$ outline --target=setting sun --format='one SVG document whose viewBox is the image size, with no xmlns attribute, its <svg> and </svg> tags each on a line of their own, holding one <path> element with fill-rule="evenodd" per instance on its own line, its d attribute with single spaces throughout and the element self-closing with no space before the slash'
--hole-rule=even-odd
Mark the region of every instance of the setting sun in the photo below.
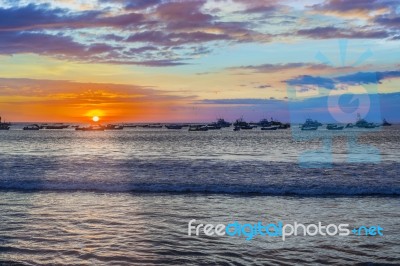
<svg viewBox="0 0 400 266">
<path fill-rule="evenodd" d="M 97 122 L 101 119 L 97 116 L 93 116 L 92 119 L 94 122 Z"/>
</svg>

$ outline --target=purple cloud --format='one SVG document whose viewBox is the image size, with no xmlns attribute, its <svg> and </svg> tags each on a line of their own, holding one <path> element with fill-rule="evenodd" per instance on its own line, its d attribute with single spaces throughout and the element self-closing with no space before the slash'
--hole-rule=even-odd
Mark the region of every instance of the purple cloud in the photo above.
<svg viewBox="0 0 400 266">
<path fill-rule="evenodd" d="M 381 27 L 374 25 L 349 28 L 341 28 L 333 26 L 318 27 L 297 23 L 297 28 L 292 28 L 290 33 L 265 27 L 265 25 L 280 25 L 289 19 L 294 27 L 300 18 L 293 7 L 283 5 L 271 0 L 250 1 L 242 0 L 233 0 L 243 6 L 243 12 L 209 9 L 206 0 L 175 1 L 171 0 L 98 0 L 98 7 L 84 11 L 55 7 L 56 4 L 37 4 L 17 5 L 9 7 L 0 7 L 0 54 L 32 53 L 49 55 L 54 57 L 88 62 L 111 62 L 125 64 L 130 63 L 135 64 L 154 65 L 174 66 L 208 53 L 222 44 L 243 43 L 266 43 L 283 37 L 294 36 L 313 39 L 344 38 L 368 38 L 397 40 L 400 33 L 395 30 L 399 22 L 394 12 L 378 16 L 372 21 Z M 329 0 L 319 5 L 311 6 L 315 10 L 335 10 L 340 13 L 361 8 L 375 10 L 385 7 L 392 8 L 395 4 L 394 0 L 370 1 L 361 5 L 356 1 Z M 292 65 L 273 66 L 268 64 L 261 66 L 245 66 L 244 68 L 267 72 L 293 67 L 312 68 L 313 66 L 302 63 Z M 260 14 L 264 16 L 249 20 Z"/>
<path fill-rule="evenodd" d="M 357 29 L 351 29 L 339 28 L 332 26 L 325 27 L 316 27 L 316 28 L 297 30 L 296 34 L 301 36 L 305 36 L 309 38 L 320 39 L 342 38 L 359 39 L 375 39 L 386 38 L 390 36 L 388 32 L 384 30 L 375 30 L 359 28 Z"/>
<path fill-rule="evenodd" d="M 322 64 L 307 63 L 295 62 L 296 63 L 276 64 L 271 64 L 251 65 L 236 67 L 232 67 L 227 69 L 234 70 L 241 70 L 245 69 L 250 70 L 254 70 L 255 72 L 259 72 L 263 73 L 266 72 L 274 72 L 292 69 L 298 68 L 315 69 L 324 69 L 329 67 L 329 66 Z"/>
<path fill-rule="evenodd" d="M 78 27 L 83 24 L 95 19 L 103 12 L 97 11 L 90 11 L 70 13 L 67 9 L 55 8 L 51 8 L 49 4 L 40 4 L 38 5 L 31 4 L 22 7 L 0 8 L 0 30 L 24 30 L 31 29 L 69 27 Z"/>
<path fill-rule="evenodd" d="M 380 16 L 376 17 L 374 21 L 379 24 L 390 27 L 398 29 L 400 29 L 400 16 L 382 15 L 384 16 Z"/>
<path fill-rule="evenodd" d="M 398 0 L 377 0 L 359 1 L 337 0 L 329 0 L 319 4 L 313 5 L 312 8 L 316 10 L 325 11 L 348 12 L 358 10 L 362 10 L 370 12 L 370 11 L 391 8 L 395 8 L 398 4 Z"/>
</svg>

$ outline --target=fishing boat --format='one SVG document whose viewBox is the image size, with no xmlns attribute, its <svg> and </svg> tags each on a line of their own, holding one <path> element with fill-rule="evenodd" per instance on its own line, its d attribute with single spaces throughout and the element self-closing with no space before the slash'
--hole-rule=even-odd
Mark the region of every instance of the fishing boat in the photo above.
<svg viewBox="0 0 400 266">
<path fill-rule="evenodd" d="M 268 127 L 272 125 L 272 123 L 266 119 L 263 119 L 259 121 L 258 124 L 259 126 L 264 127 Z"/>
<path fill-rule="evenodd" d="M 366 120 L 361 118 L 360 114 L 357 115 L 357 120 L 355 124 L 356 127 L 361 128 L 367 128 L 369 129 L 377 127 L 378 126 L 373 123 L 367 122 Z"/>
<path fill-rule="evenodd" d="M 226 121 L 222 118 L 219 118 L 216 123 L 218 126 L 222 128 L 229 127 L 233 124 Z"/>
<path fill-rule="evenodd" d="M 348 123 L 346 126 L 346 128 L 352 128 L 355 126 L 351 123 Z"/>
<path fill-rule="evenodd" d="M 42 127 L 45 129 L 51 129 L 49 130 L 56 129 L 64 129 L 69 127 L 69 125 L 59 124 L 55 124 L 53 125 L 47 125 Z"/>
<path fill-rule="evenodd" d="M 306 122 L 300 126 L 301 128 L 301 130 L 317 130 L 319 126 L 320 126 L 323 124 L 317 121 L 318 120 L 306 119 Z"/>
<path fill-rule="evenodd" d="M 146 127 L 150 128 L 154 128 L 153 129 L 157 128 L 161 128 L 164 126 L 160 124 L 150 124 Z"/>
<path fill-rule="evenodd" d="M 250 130 L 254 128 L 255 127 L 257 127 L 252 125 L 251 125 L 243 120 L 243 118 L 239 118 L 241 119 L 237 119 L 234 124 L 235 127 L 240 127 L 240 129 L 246 130 Z"/>
<path fill-rule="evenodd" d="M 101 126 L 89 126 L 87 127 L 79 127 L 75 128 L 75 130 L 80 131 L 104 131 L 105 129 L 105 127 Z"/>
<path fill-rule="evenodd" d="M 279 130 L 280 129 L 286 129 L 290 128 L 290 124 L 288 123 L 284 123 L 274 120 L 271 116 L 271 120 L 269 121 L 266 119 L 262 119 L 256 124 L 262 127 L 266 127 L 277 126 Z"/>
<path fill-rule="evenodd" d="M 31 124 L 33 125 L 30 125 L 23 127 L 23 130 L 40 130 L 40 126 L 36 124 Z"/>
<path fill-rule="evenodd" d="M 283 124 L 279 125 L 279 129 L 286 129 L 290 128 L 290 124 L 288 123 L 281 123 Z"/>
<path fill-rule="evenodd" d="M 123 130 L 124 128 L 124 126 L 120 125 L 109 124 L 103 129 L 108 130 Z"/>
<path fill-rule="evenodd" d="M 319 128 L 316 126 L 302 126 L 301 129 L 303 131 L 311 131 L 316 130 Z"/>
<path fill-rule="evenodd" d="M 208 131 L 208 127 L 205 125 L 193 125 L 189 126 L 188 132 L 189 131 Z"/>
<path fill-rule="evenodd" d="M 207 127 L 209 130 L 217 130 L 221 129 L 221 125 L 220 127 L 217 123 L 210 123 L 212 124 L 208 124 Z"/>
<path fill-rule="evenodd" d="M 329 130 L 343 130 L 344 126 L 339 126 L 335 124 L 328 124 L 326 128 Z"/>
<path fill-rule="evenodd" d="M 166 125 L 164 126 L 168 129 L 172 129 L 177 130 L 182 129 L 183 126 L 181 125 L 173 124 L 171 125 Z"/>
<path fill-rule="evenodd" d="M 388 120 L 384 119 L 383 118 L 383 122 L 382 126 L 391 126 L 392 124 L 386 121 Z"/>
<path fill-rule="evenodd" d="M 239 126 L 235 126 L 233 130 L 234 131 L 240 131 L 240 127 Z"/>
<path fill-rule="evenodd" d="M 8 125 L 2 124 L 0 122 L 0 130 L 9 130 L 10 128 Z"/>
<path fill-rule="evenodd" d="M 1 116 L 0 118 L 0 130 L 9 130 L 10 128 L 10 123 L 4 122 L 6 121 L 2 122 L 1 120 Z"/>
</svg>

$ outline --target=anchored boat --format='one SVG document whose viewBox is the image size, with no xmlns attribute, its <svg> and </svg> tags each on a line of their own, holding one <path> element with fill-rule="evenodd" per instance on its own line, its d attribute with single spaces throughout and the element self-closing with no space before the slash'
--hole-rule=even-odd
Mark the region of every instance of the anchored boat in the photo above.
<svg viewBox="0 0 400 266">
<path fill-rule="evenodd" d="M 1 120 L 1 116 L 0 118 L 0 130 L 9 130 L 10 128 L 10 123 L 6 123 L 5 120 L 3 123 Z"/>
</svg>

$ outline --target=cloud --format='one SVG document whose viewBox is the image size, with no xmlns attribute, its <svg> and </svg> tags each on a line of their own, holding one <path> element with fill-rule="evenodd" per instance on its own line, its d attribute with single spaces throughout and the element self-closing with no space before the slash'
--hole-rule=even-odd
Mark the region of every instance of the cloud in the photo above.
<svg viewBox="0 0 400 266">
<path fill-rule="evenodd" d="M 261 105 L 279 102 L 283 101 L 284 100 L 272 99 L 267 99 L 247 98 L 242 98 L 238 99 L 205 99 L 201 101 L 197 102 L 200 104 L 209 104 L 228 105 Z"/>
<path fill-rule="evenodd" d="M 334 89 L 335 87 L 335 82 L 331 78 L 317 77 L 306 75 L 291 79 L 285 81 L 288 85 L 297 86 L 316 86 L 325 88 L 330 89 Z"/>
<path fill-rule="evenodd" d="M 33 4 L 4 8 L 0 8 L 0 32 L 1 36 L 0 53 L 5 54 L 30 53 L 44 54 L 71 60 L 106 63 L 136 64 L 147 66 L 175 66 L 183 64 L 182 60 L 195 58 L 201 55 L 211 52 L 211 47 L 202 47 L 197 44 L 219 41 L 241 42 L 268 41 L 268 36 L 247 28 L 248 22 L 233 22 L 219 21 L 219 17 L 203 12 L 202 7 L 205 1 L 107 1 L 103 0 L 99 3 L 119 4 L 126 8 L 124 12 L 111 11 L 110 7 L 94 10 L 80 11 L 61 8 L 48 4 Z M 112 33 L 104 30 L 111 27 L 116 30 Z M 155 49 L 148 49 L 151 44 Z M 194 48 L 188 45 L 199 46 Z"/>
<path fill-rule="evenodd" d="M 128 10 L 141 10 L 145 8 L 151 7 L 159 4 L 162 3 L 162 0 L 129 0 L 125 1 L 125 8 Z M 113 0 L 109 2 L 113 2 L 116 0 Z"/>
<path fill-rule="evenodd" d="M 131 61 L 115 61 L 109 60 L 111 61 L 107 61 L 107 63 L 120 64 L 130 64 L 146 66 L 151 67 L 157 67 L 174 66 L 187 65 L 189 64 L 181 61 L 171 60 L 157 60 L 139 61 L 135 61 L 137 62 Z"/>
<path fill-rule="evenodd" d="M 125 40 L 128 42 L 139 42 L 152 43 L 160 45 L 170 46 L 184 44 L 206 42 L 220 40 L 229 40 L 230 36 L 223 34 L 215 34 L 202 32 L 196 31 L 198 32 L 184 33 L 165 33 L 161 31 L 148 31 L 144 32 L 138 33 L 132 35 Z"/>
<path fill-rule="evenodd" d="M 171 2 L 167 2 L 158 6 L 156 9 L 155 13 L 160 20 L 166 22 L 167 27 L 170 29 L 189 29 L 201 28 L 210 24 L 214 20 L 214 16 L 202 12 L 201 8 L 206 1 L 191 1 Z"/>
<path fill-rule="evenodd" d="M 285 81 L 288 85 L 297 86 L 314 86 L 321 87 L 329 89 L 336 89 L 339 84 L 353 85 L 372 84 L 376 84 L 380 83 L 385 79 L 396 78 L 400 78 L 400 71 L 396 70 L 394 71 L 372 72 L 359 72 L 351 74 L 334 77 L 331 78 L 327 77 L 312 76 L 306 75 L 301 76 L 291 79 Z"/>
<path fill-rule="evenodd" d="M 343 13 L 357 11 L 364 11 L 371 12 L 375 10 L 390 9 L 388 8 L 394 7 L 398 5 L 398 1 L 394 0 L 377 0 L 359 1 L 337 0 L 328 0 L 320 4 L 312 5 L 313 10 L 342 12 Z"/>
<path fill-rule="evenodd" d="M 353 29 L 339 28 L 332 26 L 328 26 L 326 27 L 319 27 L 308 29 L 302 29 L 297 31 L 295 35 L 301 36 L 305 36 L 309 38 L 318 39 L 346 38 L 353 39 L 375 39 L 386 38 L 390 36 L 388 32 L 384 30 L 376 30 L 366 29 L 361 27 Z"/>
<path fill-rule="evenodd" d="M 21 30 L 44 29 L 66 27 L 79 27 L 97 18 L 102 12 L 98 11 L 70 12 L 66 9 L 58 8 L 53 8 L 48 4 L 30 4 L 20 7 L 0 8 L 0 30 Z"/>
<path fill-rule="evenodd" d="M 387 38 L 396 41 L 400 33 L 396 30 L 398 18 L 393 8 L 397 4 L 393 1 L 370 1 L 362 5 L 355 1 L 330 0 L 314 6 L 296 8 L 288 2 L 280 3 L 270 0 L 255 1 L 233 0 L 229 6 L 220 1 L 206 0 L 190 0 L 186 1 L 166 0 L 102 0 L 91 2 L 88 9 L 80 9 L 73 5 L 60 4 L 56 0 L 50 4 L 38 4 L 30 0 L 12 3 L 6 7 L 0 7 L 0 54 L 31 53 L 44 54 L 61 59 L 87 62 L 112 63 L 169 66 L 181 65 L 183 61 L 194 60 L 223 46 L 241 43 L 265 43 L 294 37 L 314 39 L 346 38 L 375 39 Z M 371 25 L 361 24 L 354 24 L 352 20 L 343 19 L 334 26 L 325 22 L 325 18 L 320 18 L 301 9 L 322 12 L 345 12 L 355 10 L 382 10 L 386 5 L 388 12 L 378 12 Z M 273 66 L 266 65 L 259 67 L 261 71 L 275 71 Z M 292 23 L 289 27 L 280 25 L 285 21 Z M 302 23 L 305 18 L 311 23 Z M 305 64 L 303 68 L 312 67 Z"/>
<path fill-rule="evenodd" d="M 7 96 L 22 96 L 35 98 L 40 97 L 52 101 L 67 101 L 72 103 L 73 101 L 80 102 L 91 102 L 95 101 L 102 104 L 109 103 L 132 101 L 136 99 L 142 102 L 156 102 L 160 100 L 181 100 L 194 99 L 194 96 L 183 96 L 173 95 L 170 91 L 158 90 L 153 87 L 149 86 L 130 85 L 106 83 L 87 83 L 75 82 L 64 80 L 49 80 L 35 79 L 13 78 L 0 78 L 0 94 L 2 97 Z"/>
<path fill-rule="evenodd" d="M 92 47 L 95 50 L 90 52 L 91 46 L 87 46 L 73 41 L 71 37 L 65 36 L 45 34 L 43 33 L 19 32 L 9 32 L 0 32 L 0 54 L 34 53 L 46 55 L 67 56 L 86 56 L 95 53 L 96 48 Z M 107 49 L 111 49 L 111 47 L 102 46 L 102 50 Z"/>
<path fill-rule="evenodd" d="M 275 72 L 293 69 L 303 68 L 304 69 L 322 69 L 329 68 L 329 66 L 322 64 L 307 63 L 295 62 L 296 63 L 276 64 L 270 64 L 252 65 L 233 67 L 228 68 L 228 70 L 251 70 L 257 72 L 263 73 L 270 72 Z"/>
<path fill-rule="evenodd" d="M 400 16 L 387 15 L 383 15 L 381 16 L 377 16 L 374 20 L 375 22 L 384 26 L 386 26 L 391 27 L 396 29 L 400 29 Z"/>
</svg>

